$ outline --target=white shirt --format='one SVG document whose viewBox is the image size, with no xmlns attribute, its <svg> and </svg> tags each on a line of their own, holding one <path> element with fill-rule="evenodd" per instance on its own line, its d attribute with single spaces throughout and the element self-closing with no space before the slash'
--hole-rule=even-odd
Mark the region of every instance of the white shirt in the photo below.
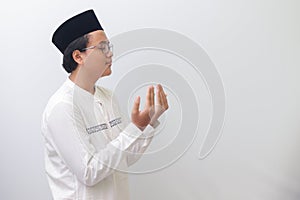
<svg viewBox="0 0 300 200">
<path fill-rule="evenodd" d="M 47 177 L 51 191 L 55 200 L 65 199 L 88 200 L 129 200 L 128 176 L 123 171 L 138 160 L 151 142 L 155 129 L 149 124 L 143 132 L 121 114 L 117 101 L 113 97 L 111 91 L 96 85 L 94 95 L 79 87 L 68 78 L 65 82 L 50 99 L 43 114 L 42 123 L 42 133 L 44 137 L 45 145 L 45 165 Z M 158 121 L 155 128 L 159 123 Z"/>
</svg>

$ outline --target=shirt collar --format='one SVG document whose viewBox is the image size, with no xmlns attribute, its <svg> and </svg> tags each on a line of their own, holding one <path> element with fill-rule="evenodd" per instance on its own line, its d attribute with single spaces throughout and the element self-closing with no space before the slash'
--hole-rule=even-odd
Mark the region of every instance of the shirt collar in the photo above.
<svg viewBox="0 0 300 200">
<path fill-rule="evenodd" d="M 75 84 L 73 81 L 72 82 L 68 76 L 65 82 L 65 84 L 71 88 L 73 88 Z"/>
</svg>

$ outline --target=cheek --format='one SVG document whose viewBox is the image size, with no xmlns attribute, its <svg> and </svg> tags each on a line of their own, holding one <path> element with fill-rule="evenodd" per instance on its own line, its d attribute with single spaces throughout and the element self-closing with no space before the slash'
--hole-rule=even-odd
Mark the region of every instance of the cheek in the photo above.
<svg viewBox="0 0 300 200">
<path fill-rule="evenodd" d="M 105 67 L 106 58 L 103 54 L 102 52 L 98 52 L 101 50 L 94 50 L 86 57 L 85 62 L 85 64 L 89 67 L 87 68 L 95 69 L 101 67 Z"/>
<path fill-rule="evenodd" d="M 91 74 L 96 75 L 99 77 L 106 76 L 111 74 L 111 71 L 108 67 L 106 63 L 107 59 L 103 53 L 99 50 L 94 50 L 94 51 L 90 53 L 87 57 L 85 61 L 86 68 L 89 72 Z"/>
</svg>

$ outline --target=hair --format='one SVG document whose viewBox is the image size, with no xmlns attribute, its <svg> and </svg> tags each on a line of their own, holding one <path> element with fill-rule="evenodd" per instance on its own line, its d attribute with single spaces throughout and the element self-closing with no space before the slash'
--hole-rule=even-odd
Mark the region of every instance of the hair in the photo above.
<svg viewBox="0 0 300 200">
<path fill-rule="evenodd" d="M 82 52 L 82 49 L 86 48 L 89 40 L 89 36 L 90 35 L 86 34 L 85 35 L 78 38 L 71 42 L 67 47 L 64 52 L 63 57 L 63 63 L 62 65 L 65 70 L 69 73 L 70 73 L 76 69 L 78 65 L 78 63 L 74 60 L 72 55 L 75 50 L 78 50 Z"/>
</svg>

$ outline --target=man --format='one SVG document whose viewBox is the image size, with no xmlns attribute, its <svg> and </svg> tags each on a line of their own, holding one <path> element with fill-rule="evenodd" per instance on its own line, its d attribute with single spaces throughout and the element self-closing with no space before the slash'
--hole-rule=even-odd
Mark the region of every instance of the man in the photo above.
<svg viewBox="0 0 300 200">
<path fill-rule="evenodd" d="M 159 123 L 157 119 L 169 108 L 166 96 L 161 85 L 157 85 L 157 91 L 155 96 L 153 86 L 149 87 L 146 96 L 146 104 L 144 109 L 140 112 L 140 97 L 135 98 L 130 121 L 123 116 L 110 90 L 94 85 L 99 78 L 111 75 L 112 55 L 112 46 L 109 42 L 93 10 L 88 10 L 69 19 L 58 28 L 53 35 L 52 41 L 63 54 L 63 67 L 70 74 L 66 81 L 50 99 L 43 114 L 42 125 L 42 131 L 45 141 L 45 163 L 47 177 L 54 199 L 70 199 L 117 200 L 129 200 L 128 178 L 125 172 L 127 167 L 136 162 L 152 141 L 152 137 Z M 153 100 L 156 95 L 156 104 Z"/>
</svg>

